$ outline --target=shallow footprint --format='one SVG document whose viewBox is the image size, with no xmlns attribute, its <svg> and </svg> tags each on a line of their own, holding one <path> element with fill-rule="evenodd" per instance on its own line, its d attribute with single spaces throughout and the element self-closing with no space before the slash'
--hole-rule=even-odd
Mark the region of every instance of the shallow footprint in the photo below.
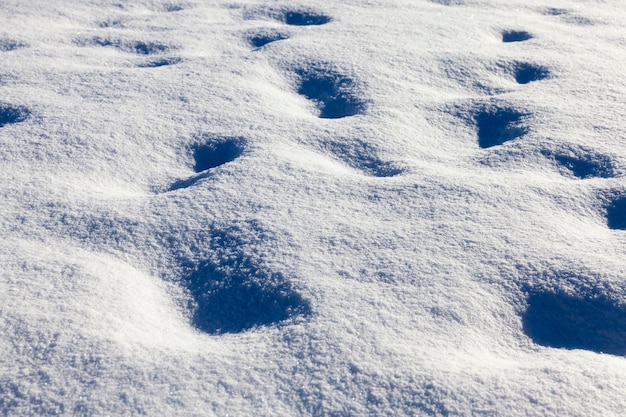
<svg viewBox="0 0 626 417">
<path fill-rule="evenodd" d="M 89 46 L 112 47 L 124 52 L 132 53 L 142 55 L 149 55 L 160 54 L 168 52 L 172 49 L 175 49 L 172 46 L 158 42 L 152 41 L 147 42 L 135 40 L 127 40 L 97 37 L 92 38 L 75 42 L 80 46 Z"/>
<path fill-rule="evenodd" d="M 523 331 L 537 344 L 548 347 L 571 349 L 582 349 L 600 353 L 604 353 L 622 356 L 626 354 L 626 307 L 615 302 L 603 296 L 576 296 L 560 292 L 546 292 L 535 292 L 528 296 L 527 301 L 528 307 L 522 317 Z"/>
<path fill-rule="evenodd" d="M 195 327 L 202 331 L 210 334 L 237 333 L 261 326 L 268 326 L 277 324 L 295 316 L 308 315 L 311 310 L 309 303 L 297 292 L 282 274 L 271 272 L 255 266 L 249 260 L 242 257 L 238 259 L 228 259 L 225 264 L 206 263 L 198 267 L 185 281 L 196 304 L 192 320 Z"/>
<path fill-rule="evenodd" d="M 163 58 L 142 63 L 137 66 L 140 68 L 158 68 L 158 67 L 174 65 L 179 63 L 182 62 L 182 58 Z"/>
<path fill-rule="evenodd" d="M 268 44 L 276 41 L 288 39 L 289 37 L 287 34 L 273 29 L 263 29 L 258 31 L 250 33 L 246 35 L 247 41 L 255 48 L 260 48 Z"/>
<path fill-rule="evenodd" d="M 401 174 L 403 170 L 386 161 L 381 160 L 375 147 L 359 139 L 330 141 L 324 144 L 324 148 L 341 161 L 351 167 L 360 171 L 366 175 L 376 177 L 391 177 Z"/>
<path fill-rule="evenodd" d="M 333 119 L 346 117 L 356 115 L 362 113 L 365 108 L 365 101 L 360 98 L 357 92 L 354 80 L 335 71 L 324 65 L 320 65 L 296 70 L 297 79 L 298 83 L 297 92 L 312 101 L 316 103 L 320 111 L 319 117 Z"/>
<path fill-rule="evenodd" d="M 0 103 L 0 127 L 10 124 L 22 122 L 26 120 L 30 115 L 30 111 L 26 107 L 20 106 L 14 106 L 4 103 Z"/>
<path fill-rule="evenodd" d="M 612 161 L 608 156 L 600 154 L 588 149 L 580 148 L 576 149 L 543 150 L 541 153 L 546 157 L 554 161 L 561 172 L 565 175 L 581 179 L 598 178 L 610 178 L 616 176 L 616 170 Z"/>
</svg>

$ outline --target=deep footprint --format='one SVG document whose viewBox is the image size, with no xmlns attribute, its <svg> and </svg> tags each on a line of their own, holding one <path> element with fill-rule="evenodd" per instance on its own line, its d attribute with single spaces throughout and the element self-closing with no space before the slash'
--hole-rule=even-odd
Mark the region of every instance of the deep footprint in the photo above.
<svg viewBox="0 0 626 417">
<path fill-rule="evenodd" d="M 582 349 L 600 353 L 604 353 L 622 356 L 626 354 L 626 308 L 611 301 L 602 296 L 586 297 L 577 297 L 563 293 L 539 292 L 530 295 L 527 300 L 528 307 L 522 318 L 523 330 L 535 343 L 546 347 L 570 349 Z"/>
<path fill-rule="evenodd" d="M 365 110 L 365 102 L 358 97 L 355 90 L 355 82 L 350 78 L 342 75 L 330 69 L 321 66 L 307 69 L 301 69 L 296 72 L 298 79 L 298 93 L 315 102 L 320 110 L 319 117 L 333 119 L 346 117 L 356 115 Z"/>
<path fill-rule="evenodd" d="M 10 124 L 22 122 L 26 120 L 30 116 L 30 111 L 26 107 L 18 106 L 12 106 L 4 103 L 0 103 L 0 127 Z"/>
<path fill-rule="evenodd" d="M 550 76 L 550 71 L 545 67 L 538 65 L 527 63 L 520 62 L 513 65 L 512 70 L 513 75 L 517 83 L 522 84 L 526 84 L 531 82 L 545 79 Z"/>
<path fill-rule="evenodd" d="M 243 153 L 246 143 L 245 139 L 238 137 L 203 137 L 208 142 L 197 145 L 193 147 L 192 155 L 194 162 L 194 171 L 199 174 L 191 178 L 180 180 L 175 183 L 170 187 L 169 191 L 175 190 L 188 187 L 194 184 L 201 179 L 207 177 L 211 169 L 223 165 L 236 159 Z"/>
<path fill-rule="evenodd" d="M 533 35 L 528 32 L 524 31 L 519 31 L 511 30 L 502 32 L 502 42 L 508 43 L 513 42 L 520 42 L 529 40 L 533 38 Z"/>
<path fill-rule="evenodd" d="M 299 26 L 318 25 L 322 25 L 328 23 L 332 20 L 329 16 L 323 15 L 323 14 L 310 11 L 287 11 L 284 15 L 283 20 L 286 24 L 291 25 Z"/>
<path fill-rule="evenodd" d="M 615 168 L 611 159 L 607 156 L 595 153 L 593 151 L 582 149 L 577 150 L 541 151 L 544 156 L 555 161 L 561 171 L 566 175 L 581 179 L 598 178 L 613 178 L 616 174 Z"/>
<path fill-rule="evenodd" d="M 504 144 L 506 142 L 520 137 L 528 133 L 528 128 L 523 124 L 524 118 L 528 115 L 506 105 L 486 104 L 482 104 L 477 106 L 471 110 L 469 116 L 460 113 L 459 117 L 469 120 L 475 127 L 478 139 L 479 146 L 484 149 Z"/>
<path fill-rule="evenodd" d="M 622 195 L 612 199 L 606 208 L 607 225 L 610 229 L 621 230 L 626 230 L 626 195 Z"/>
<path fill-rule="evenodd" d="M 248 42 L 255 48 L 260 48 L 268 44 L 276 41 L 288 39 L 290 37 L 286 34 L 275 30 L 262 30 L 252 34 L 247 35 Z"/>
</svg>

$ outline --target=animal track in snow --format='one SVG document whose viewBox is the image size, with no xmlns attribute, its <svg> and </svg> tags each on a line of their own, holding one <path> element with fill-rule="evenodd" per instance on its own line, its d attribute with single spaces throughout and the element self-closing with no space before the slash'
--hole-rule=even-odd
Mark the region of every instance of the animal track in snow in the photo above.
<svg viewBox="0 0 626 417">
<path fill-rule="evenodd" d="M 237 333 L 257 327 L 273 325 L 298 315 L 310 315 L 310 306 L 285 278 L 282 274 L 275 273 L 256 267 L 248 258 L 234 258 L 220 264 L 204 263 L 185 280 L 196 305 L 192 321 L 196 328 L 210 334 Z"/>
<path fill-rule="evenodd" d="M 479 148 L 489 148 L 495 146 L 501 145 L 508 141 L 518 138 L 528 133 L 528 128 L 524 123 L 524 119 L 529 114 L 523 113 L 508 105 L 503 103 L 481 103 L 473 105 L 470 109 L 457 109 L 456 116 L 464 120 L 476 130 Z"/>
<path fill-rule="evenodd" d="M 510 70 L 515 79 L 517 83 L 522 84 L 526 84 L 531 82 L 545 79 L 550 76 L 550 71 L 546 67 L 525 62 L 517 62 L 512 64 Z"/>
<path fill-rule="evenodd" d="M 561 292 L 546 292 L 533 293 L 527 297 L 528 307 L 522 317 L 523 331 L 537 344 L 549 347 L 571 349 L 583 349 L 600 353 L 605 353 L 622 356 L 626 354 L 626 307 L 611 300 L 604 296 L 575 296 Z"/>
<path fill-rule="evenodd" d="M 0 127 L 10 124 L 22 122 L 26 120 L 30 116 L 30 111 L 26 107 L 20 106 L 14 106 L 4 103 L 0 103 Z"/>
<path fill-rule="evenodd" d="M 181 58 L 174 57 L 176 58 L 166 58 L 158 59 L 142 63 L 138 65 L 138 67 L 143 68 L 155 68 L 165 66 L 174 65 L 179 63 L 183 61 L 182 60 Z"/>
<path fill-rule="evenodd" d="M 542 14 L 550 16 L 558 16 L 567 23 L 569 23 L 586 26 L 588 25 L 592 25 L 595 23 L 590 19 L 579 15 L 573 14 L 570 10 L 559 8 L 547 8 L 542 10 Z"/>
<path fill-rule="evenodd" d="M 287 34 L 273 29 L 263 29 L 256 32 L 247 34 L 247 38 L 248 42 L 255 48 L 260 48 L 263 46 L 276 41 L 288 39 L 289 37 Z"/>
<path fill-rule="evenodd" d="M 508 43 L 515 42 L 520 42 L 532 39 L 533 35 L 528 32 L 524 31 L 508 30 L 510 31 L 502 31 L 502 42 Z"/>
<path fill-rule="evenodd" d="M 367 175 L 377 177 L 390 177 L 395 176 L 404 172 L 399 168 L 394 166 L 388 162 L 383 161 L 379 158 L 377 149 L 362 140 L 357 139 L 347 140 L 327 142 L 324 147 L 327 150 L 349 166 L 362 172 Z"/>
<path fill-rule="evenodd" d="M 320 111 L 319 117 L 333 119 L 356 115 L 362 112 L 365 108 L 365 103 L 358 95 L 355 88 L 355 83 L 352 79 L 337 72 L 323 65 L 296 70 L 297 80 L 298 83 L 297 92 L 312 101 L 316 103 Z"/>
<path fill-rule="evenodd" d="M 77 42 L 80 46 L 90 46 L 113 47 L 121 51 L 141 55 L 149 55 L 160 54 L 168 52 L 173 48 L 169 45 L 157 42 L 132 41 L 128 40 L 115 39 L 99 37 L 95 37 L 90 39 Z"/>
<path fill-rule="evenodd" d="M 622 230 L 626 230 L 626 195 L 620 195 L 612 199 L 606 207 L 607 226 L 611 229 Z"/>
<path fill-rule="evenodd" d="M 256 9 L 249 9 L 244 12 L 244 19 L 269 18 L 281 22 L 288 25 L 299 26 L 324 25 L 332 21 L 332 18 L 320 12 L 313 9 L 288 9 L 280 8 L 276 9 L 272 8 L 260 8 Z"/>
<path fill-rule="evenodd" d="M 225 164 L 234 160 L 242 154 L 244 150 L 246 141 L 242 138 L 236 137 L 223 137 L 213 138 L 206 136 L 203 138 L 208 140 L 207 142 L 197 145 L 193 148 L 192 153 L 194 164 L 194 171 L 199 174 L 187 179 L 177 181 L 170 187 L 169 191 L 188 187 L 194 184 L 199 180 L 206 177 L 211 169 Z"/>
<path fill-rule="evenodd" d="M 212 247 L 211 258 L 193 268 L 183 281 L 195 303 L 192 320 L 195 327 L 209 334 L 238 333 L 260 326 L 270 326 L 298 316 L 307 316 L 311 314 L 311 306 L 284 275 L 270 270 L 259 263 L 250 253 L 254 253 L 257 246 L 265 244 L 266 233 L 253 223 L 239 227 L 234 226 L 221 230 L 211 230 L 208 244 Z"/>
<path fill-rule="evenodd" d="M 616 176 L 615 168 L 611 160 L 608 156 L 600 154 L 587 149 L 579 148 L 581 149 L 563 149 L 555 151 L 551 150 L 545 150 L 541 152 L 545 157 L 554 160 L 560 170 L 566 175 L 575 177 L 580 179 L 599 178 L 610 178 Z"/>
</svg>

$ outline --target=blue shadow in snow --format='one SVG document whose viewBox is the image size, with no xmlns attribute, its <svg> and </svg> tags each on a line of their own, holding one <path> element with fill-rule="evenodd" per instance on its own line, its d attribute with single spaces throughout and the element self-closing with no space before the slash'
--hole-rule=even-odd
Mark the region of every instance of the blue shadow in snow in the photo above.
<svg viewBox="0 0 626 417">
<path fill-rule="evenodd" d="M 328 143 L 327 148 L 331 153 L 351 167 L 361 171 L 367 175 L 378 177 L 392 177 L 400 174 L 404 171 L 397 167 L 394 167 L 391 163 L 381 160 L 378 155 L 378 151 L 373 147 L 360 139 L 355 140 L 335 141 Z"/>
<path fill-rule="evenodd" d="M 527 301 L 528 307 L 522 317 L 523 331 L 537 344 L 548 347 L 570 349 L 582 349 L 600 353 L 604 353 L 622 356 L 626 354 L 626 308 L 620 306 L 601 296 L 595 297 L 577 297 L 563 293 L 540 292 L 529 295 Z"/>
<path fill-rule="evenodd" d="M 474 110 L 472 117 L 476 126 L 478 139 L 478 143 L 481 148 L 488 148 L 499 145 L 522 136 L 528 132 L 527 128 L 521 125 L 521 121 L 526 114 L 520 112 L 514 109 L 506 107 L 490 106 L 480 106 Z"/>
<path fill-rule="evenodd" d="M 626 196 L 621 196 L 612 200 L 606 208 L 607 224 L 609 228 L 613 229 L 622 230 L 626 230 Z"/>
<path fill-rule="evenodd" d="M 332 70 L 324 68 L 312 68 L 308 69 L 302 69 L 297 71 L 299 82 L 298 93 L 311 100 L 317 103 L 320 110 L 319 118 L 329 118 L 333 119 L 356 115 L 362 112 L 365 108 L 365 103 L 358 96 L 355 91 L 353 80 Z"/>
<path fill-rule="evenodd" d="M 308 11 L 287 11 L 284 15 L 283 21 L 289 25 L 301 26 L 316 25 L 322 25 L 328 23 L 332 20 L 330 17 L 319 13 Z"/>
<path fill-rule="evenodd" d="M 514 72 L 514 77 L 517 83 L 522 84 L 526 84 L 531 82 L 540 80 L 548 78 L 550 74 L 549 70 L 547 68 L 529 63 L 519 63 L 515 65 Z"/>
<path fill-rule="evenodd" d="M 615 169 L 611 160 L 609 157 L 589 151 L 581 150 L 580 154 L 571 152 L 563 152 L 541 151 L 545 157 L 555 160 L 561 169 L 579 179 L 600 178 L 610 178 L 615 176 Z"/>
<path fill-rule="evenodd" d="M 164 53 L 169 51 L 171 47 L 165 44 L 155 42 L 133 41 L 129 41 L 97 37 L 95 37 L 86 42 L 81 42 L 81 44 L 90 44 L 95 46 L 108 47 L 113 47 L 125 52 L 133 53 L 141 55 L 151 55 Z"/>
<path fill-rule="evenodd" d="M 502 32 L 502 42 L 508 43 L 513 42 L 520 42 L 528 40 L 533 38 L 533 35 L 528 32 L 524 31 L 519 31 L 511 30 Z"/>
<path fill-rule="evenodd" d="M 259 48 L 268 44 L 276 41 L 288 39 L 290 37 L 283 33 L 277 31 L 271 30 L 264 30 L 257 33 L 249 35 L 248 38 L 249 43 L 255 48 Z"/>
<path fill-rule="evenodd" d="M 154 68 L 172 65 L 178 64 L 178 63 L 182 62 L 182 58 L 162 58 L 164 59 L 151 60 L 153 61 L 146 62 L 138 65 L 138 67 L 143 68 Z"/>
<path fill-rule="evenodd" d="M 295 316 L 308 316 L 311 312 L 310 304 L 296 291 L 283 275 L 256 268 L 250 261 L 244 258 L 230 259 L 224 264 L 205 263 L 195 270 L 185 281 L 196 305 L 192 320 L 195 327 L 202 331 L 210 334 L 237 333 L 257 327 L 277 324 Z"/>
<path fill-rule="evenodd" d="M 26 120 L 29 116 L 30 112 L 27 108 L 19 106 L 12 106 L 4 104 L 0 104 L 0 127 L 2 127 L 9 124 L 22 122 Z"/>
<path fill-rule="evenodd" d="M 196 145 L 193 149 L 194 171 L 199 174 L 189 178 L 176 181 L 168 190 L 171 191 L 191 186 L 200 180 L 209 176 L 211 169 L 225 164 L 234 160 L 242 154 L 245 148 L 245 139 L 238 137 L 222 137 L 212 138 L 209 136 L 203 136 L 209 142 Z"/>
<path fill-rule="evenodd" d="M 5 39 L 0 39 L 0 52 L 7 52 L 19 49 L 26 46 L 24 43 L 16 41 L 11 39 Z"/>
</svg>

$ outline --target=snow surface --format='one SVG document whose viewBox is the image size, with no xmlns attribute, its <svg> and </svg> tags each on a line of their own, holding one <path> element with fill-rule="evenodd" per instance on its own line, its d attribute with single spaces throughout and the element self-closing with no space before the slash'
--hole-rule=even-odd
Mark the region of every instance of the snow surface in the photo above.
<svg viewBox="0 0 626 417">
<path fill-rule="evenodd" d="M 360 0 L 313 2 L 272 1 L 156 0 L 7 0 L 0 2 L 0 224 L 3 236 L 0 246 L 0 410 L 2 415 L 350 416 L 373 415 L 621 415 L 626 407 L 626 183 L 626 83 L 626 8 L 622 0 Z"/>
</svg>

